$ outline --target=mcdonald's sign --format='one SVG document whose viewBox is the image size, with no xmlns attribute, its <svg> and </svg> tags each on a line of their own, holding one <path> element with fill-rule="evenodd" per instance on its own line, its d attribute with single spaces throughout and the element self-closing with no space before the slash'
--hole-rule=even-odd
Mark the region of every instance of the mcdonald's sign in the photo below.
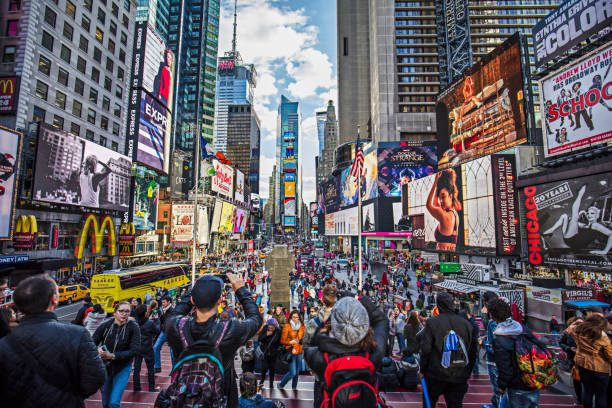
<svg viewBox="0 0 612 408">
<path fill-rule="evenodd" d="M 15 110 L 16 106 L 16 93 L 18 90 L 18 77 L 14 76 L 12 77 L 0 77 L 0 113 L 11 113 Z"/>
<path fill-rule="evenodd" d="M 108 233 L 108 256 L 112 257 L 116 256 L 116 248 L 117 246 L 114 223 L 112 219 L 109 215 L 103 217 L 101 225 L 98 223 L 98 219 L 94 214 L 90 214 L 85 217 L 85 220 L 83 226 L 78 238 L 78 242 L 75 251 L 75 257 L 78 259 L 82 259 L 87 241 L 88 233 L 92 227 L 91 236 L 92 254 L 100 254 L 103 244 L 104 235 Z"/>
<path fill-rule="evenodd" d="M 134 256 L 135 236 L 135 225 L 131 222 L 129 223 L 121 225 L 119 231 L 119 256 Z"/>
<path fill-rule="evenodd" d="M 38 230 L 37 221 L 34 215 L 27 216 L 23 215 L 18 217 L 13 236 L 13 247 L 17 250 L 32 250 L 37 236 Z"/>
</svg>

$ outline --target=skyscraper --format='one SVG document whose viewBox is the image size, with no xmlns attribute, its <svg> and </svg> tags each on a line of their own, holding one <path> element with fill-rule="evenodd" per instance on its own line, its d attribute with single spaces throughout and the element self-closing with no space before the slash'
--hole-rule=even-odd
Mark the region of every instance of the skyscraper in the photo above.
<svg viewBox="0 0 612 408">
<path fill-rule="evenodd" d="M 227 142 L 226 157 L 231 160 L 234 166 L 246 176 L 248 176 L 248 184 L 252 193 L 259 194 L 259 148 L 260 128 L 259 119 L 252 108 L 252 104 L 247 104 L 227 105 Z"/>
<path fill-rule="evenodd" d="M 323 141 L 324 140 L 322 152 L 319 158 L 319 163 L 317 175 L 317 185 L 321 184 L 332 172 L 334 164 L 333 160 L 334 156 L 334 152 L 337 146 L 338 132 L 338 123 L 336 119 L 335 108 L 333 103 L 330 99 L 326 112 L 325 110 L 324 135 Z"/>
<path fill-rule="evenodd" d="M 298 163 L 300 128 L 300 115 L 299 102 L 294 102 L 281 95 L 281 102 L 278 109 L 276 147 L 276 187 L 275 222 L 282 225 L 286 231 L 294 231 L 298 224 L 298 215 L 300 199 L 296 186 L 299 181 Z"/>
<path fill-rule="evenodd" d="M 320 110 L 315 113 L 316 117 L 317 133 L 319 146 L 318 147 L 318 156 L 320 157 L 322 153 L 324 147 L 325 127 L 325 123 L 327 116 L 327 110 Z"/>
</svg>

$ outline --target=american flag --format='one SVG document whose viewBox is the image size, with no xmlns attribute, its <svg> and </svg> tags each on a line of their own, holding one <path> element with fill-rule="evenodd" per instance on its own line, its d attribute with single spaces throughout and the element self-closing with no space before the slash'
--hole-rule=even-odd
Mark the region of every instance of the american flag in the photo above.
<svg viewBox="0 0 612 408">
<path fill-rule="evenodd" d="M 351 178 L 356 179 L 360 177 L 362 173 L 364 158 L 363 153 L 361 147 L 359 147 L 357 151 L 356 155 L 351 167 L 350 172 L 349 174 Z"/>
</svg>

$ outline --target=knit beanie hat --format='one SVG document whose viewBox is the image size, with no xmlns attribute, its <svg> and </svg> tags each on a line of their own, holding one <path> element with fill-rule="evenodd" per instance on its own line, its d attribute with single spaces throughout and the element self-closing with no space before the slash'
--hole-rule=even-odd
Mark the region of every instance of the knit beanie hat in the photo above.
<svg viewBox="0 0 612 408">
<path fill-rule="evenodd" d="M 331 336 L 346 346 L 353 346 L 362 340 L 367 334 L 370 324 L 368 313 L 363 305 L 356 299 L 352 297 L 344 297 L 336 302 L 331 312 Z"/>
</svg>

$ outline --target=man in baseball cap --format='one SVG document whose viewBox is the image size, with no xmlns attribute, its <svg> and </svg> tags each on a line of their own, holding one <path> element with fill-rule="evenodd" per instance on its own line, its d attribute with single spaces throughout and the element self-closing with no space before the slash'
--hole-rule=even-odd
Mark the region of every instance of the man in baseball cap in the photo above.
<svg viewBox="0 0 612 408">
<path fill-rule="evenodd" d="M 218 306 L 223 301 L 222 294 L 225 284 L 219 277 L 207 275 L 196 281 L 191 291 L 190 297 L 175 307 L 174 314 L 166 321 L 168 342 L 177 361 L 179 356 L 185 348 L 178 327 L 179 321 L 186 316 L 195 308 L 195 317 L 186 317 L 187 321 L 183 323 L 183 330 L 189 332 L 185 335 L 188 345 L 193 342 L 208 343 L 212 348 L 220 340 L 218 347 L 222 357 L 224 370 L 224 392 L 228 399 L 228 408 L 236 408 L 238 404 L 238 393 L 233 361 L 234 356 L 238 348 L 246 344 L 247 340 L 254 336 L 262 325 L 262 318 L 251 294 L 238 274 L 227 273 L 227 277 L 236 297 L 241 304 L 245 315 L 245 320 L 230 319 L 228 324 L 219 319 Z"/>
</svg>

